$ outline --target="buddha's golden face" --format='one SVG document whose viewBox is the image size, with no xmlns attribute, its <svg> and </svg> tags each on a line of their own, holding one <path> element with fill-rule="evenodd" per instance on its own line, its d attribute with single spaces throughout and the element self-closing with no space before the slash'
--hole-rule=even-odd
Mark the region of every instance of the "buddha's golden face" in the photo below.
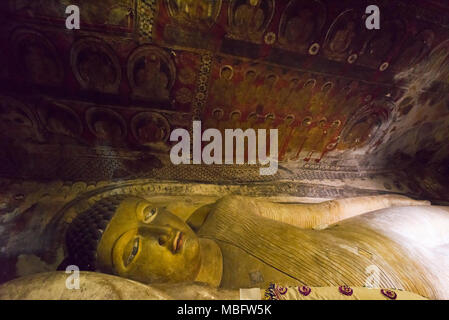
<svg viewBox="0 0 449 320">
<path fill-rule="evenodd" d="M 188 281 L 192 281 L 197 275 L 201 261 L 200 256 L 199 240 L 193 231 L 183 220 L 162 208 L 156 206 L 145 200 L 138 198 L 128 198 L 121 203 L 103 235 L 97 250 L 99 267 L 120 276 L 146 283 L 168 283 Z"/>
</svg>

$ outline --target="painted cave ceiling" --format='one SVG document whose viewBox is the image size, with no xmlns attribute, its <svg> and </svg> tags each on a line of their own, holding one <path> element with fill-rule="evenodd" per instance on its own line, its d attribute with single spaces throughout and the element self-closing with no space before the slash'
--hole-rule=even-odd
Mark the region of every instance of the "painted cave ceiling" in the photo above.
<svg viewBox="0 0 449 320">
<path fill-rule="evenodd" d="M 215 0 L 119 0 L 88 1 L 77 0 L 24 0 L 20 1 L 2 1 L 0 5 L 0 108 L 1 136 L 0 173 L 2 177 L 44 180 L 103 181 L 141 177 L 187 181 L 223 182 L 263 180 L 251 166 L 218 166 L 174 167 L 169 160 L 169 133 L 176 128 L 190 128 L 194 119 L 201 120 L 205 128 L 278 128 L 281 169 L 276 176 L 264 179 L 298 179 L 306 175 L 319 179 L 327 179 L 329 174 L 369 174 L 387 171 L 402 172 L 411 191 L 423 188 L 431 198 L 449 199 L 449 4 L 443 0 L 397 1 L 374 1 L 381 8 L 381 30 L 366 30 L 364 8 L 373 1 L 295 0 Z M 81 8 L 81 30 L 65 30 L 65 7 L 75 3 Z"/>
</svg>

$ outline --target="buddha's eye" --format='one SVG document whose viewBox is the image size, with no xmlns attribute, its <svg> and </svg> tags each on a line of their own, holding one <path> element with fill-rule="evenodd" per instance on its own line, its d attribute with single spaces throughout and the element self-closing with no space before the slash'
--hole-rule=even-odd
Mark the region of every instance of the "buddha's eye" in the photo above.
<svg viewBox="0 0 449 320">
<path fill-rule="evenodd" d="M 150 223 L 156 216 L 158 212 L 158 209 L 154 207 L 148 206 L 150 207 L 146 207 L 143 211 L 143 222 L 146 223 Z"/>
<path fill-rule="evenodd" d="M 137 254 L 139 250 L 140 240 L 139 238 L 135 238 L 131 252 L 126 262 L 126 266 L 130 264 L 133 260 Z"/>
</svg>

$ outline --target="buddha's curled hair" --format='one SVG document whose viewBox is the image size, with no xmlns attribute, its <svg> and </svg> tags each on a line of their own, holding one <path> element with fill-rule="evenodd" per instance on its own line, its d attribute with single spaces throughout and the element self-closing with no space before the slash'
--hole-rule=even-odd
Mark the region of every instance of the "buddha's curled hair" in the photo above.
<svg viewBox="0 0 449 320">
<path fill-rule="evenodd" d="M 121 195 L 116 195 L 99 200 L 88 209 L 77 216 L 70 224 L 66 231 L 65 240 L 67 251 L 67 257 L 58 269 L 63 270 L 69 265 L 73 265 L 78 266 L 81 271 L 95 271 L 97 268 L 97 247 L 107 226 L 113 217 L 119 204 L 124 200 L 125 196 Z"/>
</svg>

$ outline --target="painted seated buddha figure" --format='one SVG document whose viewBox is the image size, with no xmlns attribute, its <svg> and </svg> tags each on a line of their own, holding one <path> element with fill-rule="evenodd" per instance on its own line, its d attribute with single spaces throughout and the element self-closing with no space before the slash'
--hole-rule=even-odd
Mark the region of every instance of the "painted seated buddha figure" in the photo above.
<svg viewBox="0 0 449 320">
<path fill-rule="evenodd" d="M 334 200 L 316 204 L 305 204 L 277 203 L 239 196 L 227 196 L 212 204 L 199 208 L 185 221 L 176 215 L 141 198 L 129 196 L 115 196 L 101 200 L 75 218 L 68 227 L 66 234 L 67 257 L 60 268 L 70 264 L 78 265 L 81 270 L 100 271 L 150 284 L 173 283 L 200 283 L 227 289 L 263 287 L 272 282 L 288 285 L 304 285 L 318 287 L 345 285 L 363 288 L 367 276 L 365 268 L 374 265 L 380 270 L 379 283 L 381 287 L 402 289 L 430 298 L 449 298 L 448 260 L 443 250 L 448 242 L 449 218 L 449 208 L 431 206 L 425 201 L 418 201 L 395 195 L 384 195 Z"/>
</svg>

